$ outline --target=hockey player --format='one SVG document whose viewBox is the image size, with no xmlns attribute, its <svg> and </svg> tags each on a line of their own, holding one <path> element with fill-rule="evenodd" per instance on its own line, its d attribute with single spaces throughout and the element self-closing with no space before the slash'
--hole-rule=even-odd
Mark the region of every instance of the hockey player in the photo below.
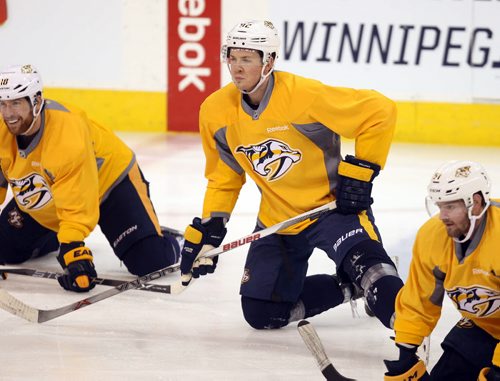
<svg viewBox="0 0 500 381">
<path fill-rule="evenodd" d="M 4 202 L 9 184 L 14 197 L 4 207 L 0 216 L 0 263 L 18 263 L 58 250 L 57 258 L 64 270 L 64 276 L 58 278 L 60 285 L 68 290 L 83 292 L 94 288 L 92 278 L 97 277 L 91 251 L 83 242 L 98 224 L 118 257 L 131 273 L 139 276 L 170 265 L 178 261 L 180 248 L 173 234 L 163 234 L 149 196 L 149 185 L 143 176 L 132 151 L 110 130 L 89 119 L 84 112 L 72 106 L 43 98 L 42 78 L 32 65 L 12 66 L 0 72 L 0 167 L 0 202 Z"/>
<path fill-rule="evenodd" d="M 206 158 L 206 176 L 208 180 L 201 219 L 196 217 L 186 231 L 181 263 L 182 283 L 187 285 L 191 279 L 215 271 L 217 259 L 206 259 L 201 255 L 208 247 L 220 245 L 226 233 L 226 226 L 247 175 L 256 183 L 261 193 L 261 202 L 255 232 L 337 199 L 337 210 L 314 220 L 307 220 L 280 232 L 252 243 L 247 256 L 240 293 L 243 313 L 248 324 L 257 329 L 280 328 L 295 320 L 316 315 L 350 299 L 355 285 L 364 291 L 369 307 L 385 326 L 391 327 L 395 298 L 402 284 L 394 265 L 384 250 L 370 207 L 372 182 L 386 162 L 395 124 L 396 112 L 394 103 L 375 91 L 333 87 L 289 73 L 273 71 L 280 44 L 276 29 L 270 21 L 239 22 L 230 32 L 222 49 L 222 58 L 227 63 L 233 82 L 212 94 L 202 104 L 200 112 L 200 131 Z M 308 261 L 315 247 L 325 251 L 337 266 L 337 276 L 326 274 L 306 276 Z M 343 161 L 340 152 L 340 136 L 356 139 L 355 156 L 349 154 Z"/>
<path fill-rule="evenodd" d="M 430 373 L 430 380 L 480 381 L 500 381 L 500 258 L 498 254 L 500 246 L 500 202 L 490 199 L 490 183 L 487 173 L 480 164 L 469 161 L 454 161 L 445 164 L 436 170 L 428 187 L 427 203 L 436 205 L 440 212 L 426 222 L 418 231 L 415 242 L 408 280 L 398 295 L 396 303 L 395 340 L 400 352 L 399 361 L 385 361 L 388 370 L 384 380 L 429 380 L 424 364 L 416 355 L 416 350 L 426 336 L 430 335 L 440 316 L 443 298 L 446 293 L 463 317 L 447 335 L 441 345 L 444 352 Z"/>
</svg>

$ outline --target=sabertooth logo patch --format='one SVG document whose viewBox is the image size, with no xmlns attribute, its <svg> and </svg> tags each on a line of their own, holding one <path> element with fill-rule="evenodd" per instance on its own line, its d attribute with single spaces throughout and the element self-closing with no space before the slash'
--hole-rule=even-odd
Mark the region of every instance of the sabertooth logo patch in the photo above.
<svg viewBox="0 0 500 381">
<path fill-rule="evenodd" d="M 487 288 L 479 286 L 472 286 L 470 287 L 457 287 L 447 292 L 449 296 L 456 306 L 458 310 L 472 314 L 478 317 L 483 317 L 490 316 L 500 310 L 500 295 L 499 293 Z"/>
<path fill-rule="evenodd" d="M 465 178 L 469 177 L 471 167 L 469 166 L 465 166 L 458 168 L 455 173 L 455 177 L 458 178 L 462 177 Z"/>
<path fill-rule="evenodd" d="M 23 226 L 23 217 L 17 208 L 14 208 L 8 212 L 8 217 L 7 221 L 8 221 L 10 225 L 18 229 L 22 228 Z"/>
<path fill-rule="evenodd" d="M 247 146 L 239 146 L 236 148 L 236 152 L 244 153 L 251 164 L 254 171 L 263 177 L 267 177 L 270 182 L 283 176 L 292 166 L 300 161 L 302 156 L 301 152 L 290 148 L 286 143 L 273 139 L 269 139 L 260 144 Z"/>
<path fill-rule="evenodd" d="M 52 200 L 52 196 L 45 180 L 42 176 L 36 173 L 33 173 L 22 179 L 14 179 L 9 181 L 15 198 L 18 204 L 29 210 L 36 210 L 41 208 Z"/>
</svg>

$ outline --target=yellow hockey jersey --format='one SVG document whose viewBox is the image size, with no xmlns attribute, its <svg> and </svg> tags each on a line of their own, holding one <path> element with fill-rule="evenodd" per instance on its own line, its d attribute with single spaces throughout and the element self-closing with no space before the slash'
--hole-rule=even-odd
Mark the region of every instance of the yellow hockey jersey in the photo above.
<svg viewBox="0 0 500 381">
<path fill-rule="evenodd" d="M 231 83 L 210 95 L 200 107 L 200 130 L 206 158 L 205 176 L 208 180 L 203 209 L 203 217 L 230 216 L 247 175 L 255 182 L 261 193 L 261 202 L 258 218 L 261 225 L 270 226 L 334 200 L 333 192 L 337 182 L 337 168 L 340 161 L 340 136 L 356 139 L 355 157 L 384 166 L 390 146 L 395 126 L 396 110 L 394 102 L 373 90 L 359 90 L 328 86 L 318 81 L 283 72 L 274 72 L 258 109 L 252 109 L 243 99 L 239 90 Z M 303 229 L 312 222 L 306 221 L 288 229 L 285 233 L 295 234 Z"/>
<path fill-rule="evenodd" d="M 42 124 L 34 139 L 26 149 L 19 149 L 16 138 L 8 130 L 3 120 L 0 117 L 0 168 L 0 203 L 5 200 L 7 185 L 11 187 L 13 195 L 18 206 L 22 211 L 27 213 L 43 226 L 57 232 L 59 242 L 83 241 L 95 227 L 99 218 L 99 206 L 114 185 L 124 178 L 135 161 L 134 153 L 110 130 L 90 120 L 82 110 L 69 105 L 47 100 L 40 116 Z"/>
<path fill-rule="evenodd" d="M 464 254 L 461 245 L 448 236 L 444 225 L 437 216 L 430 219 L 419 229 L 414 245 L 410 272 L 406 283 L 399 293 L 396 300 L 396 318 L 395 322 L 396 342 L 420 345 L 424 337 L 429 336 L 437 323 L 440 316 L 444 292 L 448 295 L 459 312 L 495 338 L 500 341 L 500 258 L 499 254 L 500 242 L 500 200 L 492 200 L 485 217 Z M 500 347 L 498 344 L 494 356 L 494 363 L 500 366 Z"/>
</svg>

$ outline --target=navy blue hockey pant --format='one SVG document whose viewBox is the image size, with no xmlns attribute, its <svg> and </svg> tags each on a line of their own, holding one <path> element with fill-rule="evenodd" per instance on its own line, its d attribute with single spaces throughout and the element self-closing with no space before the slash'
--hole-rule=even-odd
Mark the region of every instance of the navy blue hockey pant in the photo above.
<svg viewBox="0 0 500 381">
<path fill-rule="evenodd" d="M 399 277 L 393 263 L 381 245 L 381 239 L 370 210 L 356 215 L 343 215 L 333 212 L 322 216 L 314 223 L 297 235 L 274 234 L 256 241 L 251 244 L 246 261 L 240 291 L 244 316 L 249 324 L 255 328 L 278 328 L 287 324 L 291 310 L 300 299 L 305 305 L 305 317 L 312 316 L 342 303 L 344 296 L 340 287 L 331 275 L 317 275 L 307 276 L 308 262 L 315 248 L 324 251 L 333 262 L 332 267 L 324 269 L 327 274 L 337 273 L 343 282 L 355 283 L 359 286 L 367 279 L 365 271 L 371 269 L 385 294 L 376 296 L 384 303 L 372 303 L 374 308 L 379 308 L 374 313 L 388 328 L 392 323 L 395 296 L 403 284 Z"/>
<path fill-rule="evenodd" d="M 494 351 L 499 341 L 466 318 L 462 318 L 450 331 L 443 341 L 441 345 L 443 349 L 443 353 L 438 361 L 434 366 L 430 374 L 432 381 L 446 381 L 451 380 L 462 381 L 477 380 L 480 370 L 485 367 L 491 367 Z"/>
<path fill-rule="evenodd" d="M 165 237 L 161 233 L 158 219 L 149 196 L 149 184 L 142 174 L 137 164 L 134 164 L 127 176 L 119 183 L 113 189 L 101 203 L 100 208 L 100 217 L 98 223 L 116 255 L 126 266 L 130 273 L 140 276 L 175 263 L 179 257 L 179 248 L 175 239 L 169 236 Z M 21 263 L 33 258 L 58 250 L 59 245 L 56 232 L 43 227 L 28 214 L 20 210 L 13 198 L 4 208 L 0 215 L 0 263 L 12 264 Z"/>
</svg>

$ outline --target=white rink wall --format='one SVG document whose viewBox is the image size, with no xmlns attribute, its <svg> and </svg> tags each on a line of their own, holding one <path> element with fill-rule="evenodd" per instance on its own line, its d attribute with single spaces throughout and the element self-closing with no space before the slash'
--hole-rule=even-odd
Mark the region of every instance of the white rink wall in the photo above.
<svg viewBox="0 0 500 381">
<path fill-rule="evenodd" d="M 407 0 L 316 0 L 305 5 L 299 0 L 258 0 L 250 2 L 223 0 L 222 4 L 221 39 L 239 20 L 270 18 L 279 30 L 283 45 L 278 67 L 304 75 L 319 78 L 328 83 L 346 86 L 376 88 L 399 100 L 455 101 L 500 100 L 500 2 L 492 0 L 422 0 L 418 2 Z M 167 0 L 88 0 L 84 2 L 73 0 L 17 0 L 8 2 L 8 19 L 0 28 L 0 42 L 5 53 L 0 59 L 0 66 L 16 63 L 34 62 L 44 74 L 46 86 L 53 87 L 154 91 L 167 91 Z M 223 71 L 223 83 L 230 81 L 227 73 Z M 189 4 L 189 0 L 179 2 Z"/>
<path fill-rule="evenodd" d="M 472 145 L 500 145 L 500 0 L 316 0 L 305 3 L 301 0 L 259 0 L 251 1 L 217 0 L 181 0 L 171 3 L 167 0 L 66 0 L 17 0 L 4 2 L 7 18 L 0 26 L 0 43 L 4 52 L 0 57 L 0 67 L 17 63 L 32 63 L 40 69 L 50 96 L 76 103 L 88 111 L 92 117 L 117 130 L 150 131 L 197 131 L 197 123 L 193 118 L 186 127 L 177 125 L 168 109 L 168 94 L 176 84 L 169 78 L 168 65 L 179 58 L 179 51 L 169 50 L 168 26 L 169 6 L 183 9 L 187 18 L 192 17 L 188 10 L 196 7 L 207 10 L 221 3 L 219 14 L 208 16 L 208 23 L 219 25 L 221 43 L 228 31 L 240 20 L 270 18 L 280 32 L 282 43 L 277 69 L 315 78 L 332 85 L 375 89 L 396 100 L 399 109 L 398 128 L 394 139 L 399 141 Z M 217 63 L 213 68 L 221 73 L 220 86 L 230 81 L 226 67 Z M 190 103 L 190 114 L 197 114 L 199 100 Z M 218 51 L 212 50 L 206 60 L 218 61 Z"/>
</svg>

